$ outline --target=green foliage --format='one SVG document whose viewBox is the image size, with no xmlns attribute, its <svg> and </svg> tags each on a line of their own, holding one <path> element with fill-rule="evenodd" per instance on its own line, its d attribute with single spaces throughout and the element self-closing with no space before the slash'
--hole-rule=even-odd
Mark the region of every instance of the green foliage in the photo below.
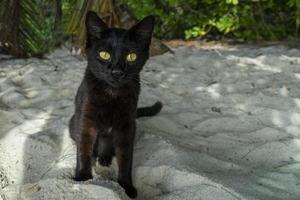
<svg viewBox="0 0 300 200">
<path fill-rule="evenodd" d="M 295 36 L 298 37 L 298 33 L 300 26 L 300 0 L 289 0 L 287 3 L 288 6 L 292 9 L 294 9 L 294 18 L 296 19 L 295 22 L 296 23 Z"/>
<path fill-rule="evenodd" d="M 77 35 L 75 43 L 80 46 L 83 46 L 85 42 L 85 26 L 84 22 L 85 18 L 85 13 L 89 10 L 94 10 L 100 13 L 104 13 L 112 9 L 111 0 L 53 0 L 49 1 L 41 0 L 0 0 L 0 50 L 4 49 L 11 54 L 18 57 L 26 57 L 35 56 L 40 57 L 51 50 L 60 45 L 71 35 Z"/>
<path fill-rule="evenodd" d="M 155 35 L 161 38 L 184 38 L 188 39 L 193 38 L 209 38 L 216 39 L 221 37 L 228 37 L 240 40 L 276 40 L 285 39 L 289 37 L 298 37 L 300 21 L 300 0 L 289 0 L 285 1 L 269 0 L 179 0 L 166 0 L 162 1 L 156 0 L 123 0 L 133 11 L 136 16 L 140 18 L 150 14 L 158 15 L 158 23 Z"/>
<path fill-rule="evenodd" d="M 157 16 L 157 26 L 155 30 L 155 35 L 159 38 L 167 39 L 178 38 L 200 38 L 219 39 L 223 37 L 236 39 L 240 41 L 251 40 L 278 40 L 290 38 L 298 38 L 300 25 L 300 0 L 190 0 L 90 0 L 53 0 L 49 1 L 41 0 L 0 0 L 0 48 L 4 48 L 10 53 L 16 56 L 22 57 L 31 56 L 41 56 L 64 42 L 68 35 L 75 34 L 76 38 L 75 44 L 80 47 L 84 45 L 84 17 L 87 10 L 95 10 L 105 16 L 110 11 L 119 10 L 113 7 L 113 2 L 121 2 L 128 5 L 128 7 L 138 19 L 150 14 Z M 118 16 L 113 15 L 115 23 L 118 19 Z"/>
<path fill-rule="evenodd" d="M 61 27 L 62 25 L 56 17 L 56 11 L 55 1 L 27 0 L 1 0 L 0 15 L 0 47 L 6 49 L 11 54 L 19 57 L 40 56 L 52 49 L 56 46 L 59 45 L 62 40 L 59 39 L 62 35 Z"/>
</svg>

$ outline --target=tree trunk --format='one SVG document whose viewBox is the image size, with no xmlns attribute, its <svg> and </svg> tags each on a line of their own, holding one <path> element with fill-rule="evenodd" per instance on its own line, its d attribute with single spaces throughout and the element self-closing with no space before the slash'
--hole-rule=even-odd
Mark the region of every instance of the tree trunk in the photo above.
<svg viewBox="0 0 300 200">
<path fill-rule="evenodd" d="M 24 56 L 24 52 L 23 52 L 21 47 L 19 38 L 20 30 L 19 31 L 20 23 L 20 12 L 21 0 L 11 0 L 13 1 L 8 1 L 3 5 L 5 9 L 2 10 L 1 17 L 2 18 L 0 22 L 0 45 L 4 47 L 10 54 L 21 57 Z"/>
<path fill-rule="evenodd" d="M 55 0 L 55 6 L 56 10 L 55 15 L 54 30 L 54 31 L 58 31 L 61 25 L 63 12 L 62 11 L 62 1 L 60 0 Z"/>
</svg>

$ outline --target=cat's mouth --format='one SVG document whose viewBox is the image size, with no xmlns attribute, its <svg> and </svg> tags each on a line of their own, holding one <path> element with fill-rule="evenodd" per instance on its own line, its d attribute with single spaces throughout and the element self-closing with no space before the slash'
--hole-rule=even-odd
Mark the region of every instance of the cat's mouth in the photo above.
<svg viewBox="0 0 300 200">
<path fill-rule="evenodd" d="M 125 79 L 116 79 L 110 78 L 112 79 L 108 79 L 106 80 L 107 84 L 109 84 L 111 86 L 117 88 L 115 87 L 120 87 L 121 86 L 125 84 L 123 83 L 127 82 L 123 80 Z"/>
</svg>

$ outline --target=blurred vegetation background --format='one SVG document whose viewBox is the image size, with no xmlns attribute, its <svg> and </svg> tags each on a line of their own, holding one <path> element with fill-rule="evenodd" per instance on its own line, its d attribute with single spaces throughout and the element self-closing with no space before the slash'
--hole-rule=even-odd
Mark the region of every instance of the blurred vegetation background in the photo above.
<svg viewBox="0 0 300 200">
<path fill-rule="evenodd" d="M 238 42 L 253 41 L 297 40 L 299 37 L 300 15 L 300 0 L 162 0 L 164 1 L 156 0 L 0 0 L 0 51 L 8 53 L 18 57 L 25 57 L 34 56 L 41 57 L 46 53 L 67 42 L 71 42 L 76 48 L 80 49 L 84 48 L 85 33 L 84 24 L 84 19 L 85 13 L 89 10 L 95 10 L 106 22 L 112 26 L 128 28 L 140 19 L 147 15 L 151 14 L 157 16 L 157 23 L 155 31 L 155 37 L 159 39 L 197 39 L 216 40 L 231 39 Z"/>
</svg>

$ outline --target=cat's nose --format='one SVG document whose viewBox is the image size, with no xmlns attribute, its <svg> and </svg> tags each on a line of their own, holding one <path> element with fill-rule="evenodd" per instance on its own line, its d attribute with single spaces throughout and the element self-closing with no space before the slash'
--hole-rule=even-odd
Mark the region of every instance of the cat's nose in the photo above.
<svg viewBox="0 0 300 200">
<path fill-rule="evenodd" d="M 113 77 L 113 78 L 118 79 L 125 74 L 124 73 L 124 72 L 120 70 L 116 69 L 113 69 L 111 73 Z"/>
</svg>

